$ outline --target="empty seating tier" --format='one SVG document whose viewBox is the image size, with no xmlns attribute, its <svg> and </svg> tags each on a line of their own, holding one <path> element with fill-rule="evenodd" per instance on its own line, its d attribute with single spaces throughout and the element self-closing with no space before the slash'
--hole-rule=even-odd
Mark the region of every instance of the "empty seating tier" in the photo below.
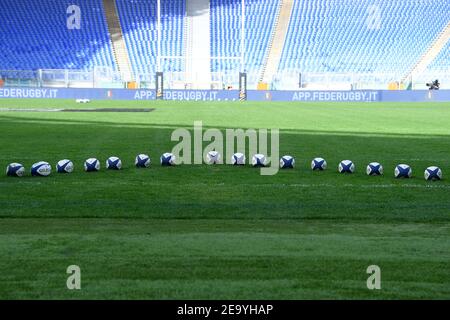
<svg viewBox="0 0 450 320">
<path fill-rule="evenodd" d="M 104 66 L 116 69 L 112 51 L 112 47 L 108 31 L 101 0 L 41 0 L 37 1 L 21 0 L 1 0 L 0 5 L 0 69 L 36 70 L 41 69 L 74 69 L 91 70 L 96 66 Z M 69 25 L 73 26 L 79 24 L 79 28 L 68 28 L 68 19 L 74 13 L 67 13 L 68 7 L 75 4 L 80 8 L 78 19 L 69 20 Z"/>
</svg>

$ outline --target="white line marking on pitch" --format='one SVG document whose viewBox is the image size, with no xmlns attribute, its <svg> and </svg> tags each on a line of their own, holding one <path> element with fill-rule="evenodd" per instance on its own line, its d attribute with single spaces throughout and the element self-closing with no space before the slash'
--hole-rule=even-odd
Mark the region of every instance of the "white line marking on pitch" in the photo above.
<svg viewBox="0 0 450 320">
<path fill-rule="evenodd" d="M 437 184 L 433 185 L 429 184 L 362 184 L 345 184 L 341 185 L 323 184 L 240 184 L 232 186 L 247 187 L 251 186 L 254 187 L 281 188 L 289 188 L 293 187 L 302 188 L 316 188 L 320 187 L 331 188 L 340 188 L 344 187 L 361 188 L 365 188 L 369 189 L 374 188 L 413 188 L 436 189 L 450 189 L 450 185 L 441 185 Z M 134 183 L 115 181 L 114 185 L 127 185 L 131 186 L 136 185 L 142 186 L 143 185 L 172 185 L 172 182 L 144 182 Z M 215 183 L 187 183 L 182 186 L 228 186 L 224 183 L 213 184 Z M 44 183 L 40 181 L 16 181 L 20 184 L 27 184 L 40 185 Z M 70 185 L 84 185 L 86 181 L 71 181 Z M 58 184 L 63 181 L 49 181 L 49 184 Z M 4 180 L 0 184 L 4 184 Z"/>
<path fill-rule="evenodd" d="M 0 112 L 59 112 L 63 110 L 65 109 L 38 109 L 14 108 L 0 108 Z"/>
</svg>

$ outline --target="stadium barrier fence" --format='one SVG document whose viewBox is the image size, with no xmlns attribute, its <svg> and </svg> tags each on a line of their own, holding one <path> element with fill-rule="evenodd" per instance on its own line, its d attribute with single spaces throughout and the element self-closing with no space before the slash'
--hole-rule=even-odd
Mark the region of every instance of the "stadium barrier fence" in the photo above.
<svg viewBox="0 0 450 320">
<path fill-rule="evenodd" d="M 419 90 L 427 90 L 426 84 L 438 78 L 441 83 L 441 89 L 450 89 L 450 73 L 446 72 L 421 73 L 413 76 L 408 79 L 400 79 L 396 74 L 381 73 L 303 73 L 293 70 L 288 70 L 276 74 L 269 83 L 264 85 L 270 90 L 295 90 L 328 91 L 341 90 L 345 91 L 352 90 L 402 90 L 406 89 Z M 27 70 L 0 70 L 1 87 L 41 87 L 64 88 L 103 88 L 108 89 L 130 88 L 130 83 L 123 80 L 120 73 L 108 67 L 95 67 L 92 71 L 60 69 L 42 69 L 33 71 Z M 172 71 L 164 73 L 164 88 L 171 89 L 235 90 L 239 88 L 239 69 L 220 72 L 211 72 L 211 80 L 209 85 L 200 85 L 186 72 Z M 155 89 L 155 74 L 137 74 L 133 82 L 133 87 L 144 89 Z M 259 72 L 245 72 L 247 76 L 247 88 L 252 89 L 262 88 Z"/>
<path fill-rule="evenodd" d="M 341 91 L 275 91 L 247 90 L 247 100 L 252 101 L 319 101 L 342 102 L 405 102 L 450 101 L 450 90 L 363 90 Z M 155 100 L 156 94 L 155 90 L 139 89 L 114 89 L 86 88 L 82 89 L 66 88 L 37 88 L 15 87 L 4 87 L 0 89 L 0 99 L 7 98 L 64 99 L 116 100 Z M 165 89 L 163 96 L 164 100 L 175 101 L 239 101 L 240 90 L 183 90 Z"/>
</svg>

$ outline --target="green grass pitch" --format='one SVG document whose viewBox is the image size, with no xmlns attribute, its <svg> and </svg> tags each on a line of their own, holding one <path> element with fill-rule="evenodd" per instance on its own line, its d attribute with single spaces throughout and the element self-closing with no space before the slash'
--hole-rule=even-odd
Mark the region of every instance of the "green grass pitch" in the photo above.
<svg viewBox="0 0 450 320">
<path fill-rule="evenodd" d="M 83 106 L 67 100 L 0 100 L 0 108 L 36 108 L 149 107 L 157 109 L 149 113 L 0 112 L 0 167 L 4 170 L 9 162 L 22 162 L 28 174 L 20 179 L 0 175 L 0 298 L 5 299 L 264 299 L 450 299 L 450 140 L 450 105 L 446 103 L 389 103 L 161 102 L 95 101 Z M 170 141 L 170 133 L 179 126 L 191 129 L 195 120 L 202 120 L 204 128 L 280 128 L 280 154 L 292 154 L 296 159 L 296 169 L 280 171 L 276 176 L 260 176 L 259 170 L 249 167 L 186 165 L 168 168 L 159 166 L 159 156 L 177 144 Z M 31 177 L 29 171 L 32 163 L 43 160 L 53 164 L 65 157 L 75 163 L 75 172 L 69 175 L 53 174 L 46 178 Z M 73 263 L 81 268 L 81 290 L 68 290 L 66 268 Z M 381 290 L 368 290 L 366 268 L 373 263 L 381 268 Z M 424 168 L 435 164 L 443 169 L 444 181 L 428 182 L 423 179 Z M 411 164 L 414 177 L 408 180 L 396 180 L 393 176 L 394 166 L 400 163 Z M 119 156 L 125 165 L 121 172 L 108 172 L 103 168 L 106 157 Z M 385 176 L 367 177 L 364 167 L 373 160 L 384 164 Z M 82 168 L 84 160 L 96 156 L 102 163 L 102 172 L 85 173 Z M 134 169 L 134 157 L 139 153 L 149 153 L 153 163 L 149 169 Z M 337 172 L 338 162 L 350 158 L 356 165 L 355 175 L 342 175 Z M 312 172 L 309 168 L 310 159 L 320 156 L 327 160 L 329 167 L 325 172 Z"/>
</svg>

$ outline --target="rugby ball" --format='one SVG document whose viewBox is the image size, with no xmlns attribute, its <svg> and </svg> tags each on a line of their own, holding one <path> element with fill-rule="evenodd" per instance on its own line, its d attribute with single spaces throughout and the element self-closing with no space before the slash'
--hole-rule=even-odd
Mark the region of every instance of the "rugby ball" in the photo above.
<svg viewBox="0 0 450 320">
<path fill-rule="evenodd" d="M 149 156 L 145 154 L 138 154 L 135 159 L 135 163 L 136 167 L 141 168 L 145 168 L 150 166 L 151 162 L 151 160 Z"/>
<path fill-rule="evenodd" d="M 122 163 L 120 159 L 118 157 L 112 156 L 113 157 L 109 157 L 106 161 L 106 168 L 110 170 L 120 170 L 122 167 Z"/>
<path fill-rule="evenodd" d="M 99 171 L 100 169 L 100 162 L 95 158 L 90 158 L 86 160 L 84 164 L 84 168 L 86 172 L 90 172 Z"/>
<path fill-rule="evenodd" d="M 383 175 L 383 167 L 380 163 L 376 162 L 371 162 L 373 163 L 369 163 L 366 169 L 366 171 L 367 175 L 372 176 Z"/>
<path fill-rule="evenodd" d="M 220 160 L 221 156 L 219 152 L 212 150 L 214 151 L 209 151 L 206 155 L 206 163 L 209 164 L 215 164 L 220 163 Z"/>
<path fill-rule="evenodd" d="M 31 175 L 34 176 L 49 176 L 51 173 L 51 169 L 52 169 L 50 164 L 46 162 L 42 161 L 41 161 L 32 165 L 31 170 Z"/>
<path fill-rule="evenodd" d="M 73 172 L 74 167 L 73 162 L 67 159 L 62 160 L 58 161 L 56 166 L 58 174 L 59 173 L 69 173 Z"/>
<path fill-rule="evenodd" d="M 90 99 L 76 99 L 76 103 L 89 103 L 90 101 Z"/>
<path fill-rule="evenodd" d="M 440 180 L 442 179 L 442 172 L 440 168 L 435 166 L 430 166 L 432 167 L 429 167 L 425 170 L 424 175 L 425 180 L 431 181 Z"/>
<path fill-rule="evenodd" d="M 23 165 L 18 163 L 12 163 L 8 165 L 6 169 L 6 175 L 9 176 L 14 176 L 21 177 L 24 175 L 25 171 L 25 169 Z"/>
<path fill-rule="evenodd" d="M 261 154 L 255 154 L 252 158 L 252 166 L 255 167 L 264 167 L 266 164 L 266 159 L 265 155 Z"/>
<path fill-rule="evenodd" d="M 160 158 L 160 162 L 162 166 L 170 166 L 175 165 L 175 163 L 176 157 L 171 153 L 164 153 Z"/>
<path fill-rule="evenodd" d="M 311 163 L 311 168 L 313 171 L 318 170 L 320 170 L 321 171 L 326 169 L 327 167 L 327 163 L 325 159 L 318 157 L 316 158 L 314 158 Z"/>
<path fill-rule="evenodd" d="M 352 161 L 348 160 L 344 160 L 339 163 L 338 170 L 341 173 L 353 173 L 355 169 L 355 166 Z"/>
<path fill-rule="evenodd" d="M 245 159 L 246 159 L 244 154 L 240 153 L 234 153 L 231 159 L 231 163 L 234 165 L 245 165 Z"/>
<path fill-rule="evenodd" d="M 284 169 L 289 168 L 294 168 L 295 164 L 295 160 L 292 156 L 288 155 L 284 155 L 286 156 L 281 157 L 280 162 L 280 168 Z"/>
<path fill-rule="evenodd" d="M 395 178 L 410 178 L 412 175 L 412 170 L 410 166 L 406 164 L 401 164 L 397 165 L 394 171 L 394 174 Z"/>
</svg>

